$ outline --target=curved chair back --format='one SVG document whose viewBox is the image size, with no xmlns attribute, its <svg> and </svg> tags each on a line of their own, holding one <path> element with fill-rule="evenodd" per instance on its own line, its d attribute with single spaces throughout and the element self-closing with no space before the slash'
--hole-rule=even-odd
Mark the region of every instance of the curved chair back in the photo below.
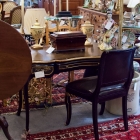
<svg viewBox="0 0 140 140">
<path fill-rule="evenodd" d="M 92 116 L 93 120 L 94 132 L 95 140 L 99 140 L 98 127 L 98 117 L 97 112 L 98 114 L 97 108 L 98 108 L 97 104 L 101 102 L 101 110 L 99 114 L 102 115 L 105 109 L 105 103 L 106 101 L 122 97 L 122 109 L 124 124 L 125 131 L 129 130 L 128 129 L 127 107 L 127 96 L 129 88 L 130 85 L 134 74 L 133 63 L 134 53 L 136 49 L 136 47 L 135 47 L 125 50 L 118 50 L 104 51 L 101 56 L 100 61 L 98 73 L 98 75 L 96 76 L 87 77 L 79 80 L 76 80 L 67 84 L 66 86 L 65 103 L 66 103 L 67 115 L 66 125 L 70 124 L 71 116 L 71 105 L 70 96 L 71 94 L 82 98 L 92 102 Z"/>
<path fill-rule="evenodd" d="M 8 1 L 4 3 L 3 6 L 3 11 L 5 11 L 5 14 L 9 14 L 12 9 L 18 6 L 17 5 L 15 2 L 11 1 Z"/>
<path fill-rule="evenodd" d="M 104 52 L 103 53 L 100 60 L 100 65 L 99 69 L 97 85 L 96 90 L 98 89 L 99 90 L 104 87 L 118 85 L 118 84 L 127 90 L 128 90 L 129 86 L 131 82 L 131 80 L 133 76 L 133 60 L 134 54 L 136 47 L 131 48 L 126 50 L 115 50 Z"/>
<path fill-rule="evenodd" d="M 10 19 L 9 23 L 12 24 L 21 24 L 22 15 L 21 14 L 21 6 L 16 6 L 18 7 L 13 8 L 10 13 Z"/>
</svg>

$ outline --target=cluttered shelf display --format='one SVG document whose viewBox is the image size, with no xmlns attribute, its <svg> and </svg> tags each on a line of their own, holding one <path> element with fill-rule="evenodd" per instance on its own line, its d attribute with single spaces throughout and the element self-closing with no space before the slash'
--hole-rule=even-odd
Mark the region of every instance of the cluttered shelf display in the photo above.
<svg viewBox="0 0 140 140">
<path fill-rule="evenodd" d="M 95 25 L 94 26 L 93 34 L 91 38 L 86 40 L 90 40 L 95 47 L 95 41 L 99 49 L 102 50 L 106 50 L 115 49 L 118 45 L 118 36 L 119 28 L 118 24 L 119 20 L 118 11 L 119 6 L 120 6 L 118 1 L 116 2 L 113 0 L 90 0 L 85 2 L 83 7 L 78 7 L 80 11 L 80 15 L 83 15 L 83 19 L 81 19 L 81 24 L 83 24 L 87 22 L 88 20 L 91 24 Z"/>
<path fill-rule="evenodd" d="M 139 52 L 140 42 L 140 37 L 139 33 L 140 29 L 140 3 L 138 2 L 134 4 L 133 2 L 133 5 L 131 0 L 130 0 L 128 4 L 128 6 L 132 8 L 132 11 L 130 12 L 125 11 L 123 15 L 123 19 L 122 30 L 123 30 L 122 35 L 122 40 L 123 46 L 124 48 L 128 48 L 130 45 L 134 45 L 138 47 L 137 52 L 136 50 L 136 55 L 139 56 L 140 56 L 140 50 Z"/>
<path fill-rule="evenodd" d="M 109 8 L 111 11 L 114 10 L 115 2 L 115 0 L 85 0 L 84 6 L 83 7 L 96 10 L 101 12 L 106 13 Z"/>
<path fill-rule="evenodd" d="M 118 1 L 112 0 L 85 0 L 84 6 L 82 7 L 78 7 L 80 12 L 80 15 L 83 15 L 83 19 L 81 20 L 81 24 L 85 23 L 86 21 L 90 21 L 94 26 L 93 36 L 92 37 L 91 41 L 95 46 L 95 41 L 99 49 L 102 50 L 108 50 L 118 48 L 126 49 L 135 45 L 139 46 L 140 48 L 140 42 L 139 44 L 135 44 L 136 40 L 139 41 L 140 37 L 136 38 L 136 34 L 140 28 L 140 3 L 135 3 L 134 10 L 134 12 L 131 12 L 131 7 L 129 7 L 130 3 L 132 3 L 132 1 L 130 0 L 128 1 L 127 5 L 124 6 L 124 0 L 116 0 Z M 123 8 L 127 6 L 129 8 Z"/>
</svg>

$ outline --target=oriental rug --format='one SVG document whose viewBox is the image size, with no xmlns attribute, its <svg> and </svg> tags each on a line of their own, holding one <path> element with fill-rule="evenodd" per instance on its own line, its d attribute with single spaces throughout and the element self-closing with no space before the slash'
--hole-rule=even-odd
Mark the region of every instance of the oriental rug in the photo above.
<svg viewBox="0 0 140 140">
<path fill-rule="evenodd" d="M 46 80 L 45 78 L 41 78 L 37 79 L 33 78 L 30 83 L 29 90 L 29 96 L 30 108 L 42 108 L 47 106 L 48 104 L 46 96 Z M 52 95 L 52 106 L 59 105 L 65 104 L 64 103 L 65 89 L 64 87 L 65 85 L 68 81 L 68 73 L 66 72 L 62 72 L 64 73 L 56 74 L 54 75 L 52 79 L 53 79 L 52 84 L 53 82 Z M 7 99 L 3 100 L 5 101 L 0 100 L 0 113 L 12 113 L 17 111 L 18 105 L 18 94 L 19 93 L 15 94 L 11 97 Z M 74 77 L 75 79 L 79 79 L 83 77 L 84 70 L 75 70 L 74 73 Z M 75 103 L 77 103 L 83 101 L 82 99 L 78 98 L 72 98 L 72 102 Z M 24 106 L 23 107 L 24 109 Z"/>
<path fill-rule="evenodd" d="M 99 123 L 98 127 L 99 129 L 100 140 L 140 140 L 140 115 L 136 116 L 129 116 L 129 129 L 128 131 L 124 131 L 124 126 L 122 118 L 115 119 L 115 120 L 102 123 Z M 26 140 L 94 140 L 93 133 L 93 125 L 87 125 L 85 126 L 84 126 L 72 128 L 62 130 L 58 130 L 49 132 L 45 132 L 34 134 L 28 134 Z"/>
</svg>

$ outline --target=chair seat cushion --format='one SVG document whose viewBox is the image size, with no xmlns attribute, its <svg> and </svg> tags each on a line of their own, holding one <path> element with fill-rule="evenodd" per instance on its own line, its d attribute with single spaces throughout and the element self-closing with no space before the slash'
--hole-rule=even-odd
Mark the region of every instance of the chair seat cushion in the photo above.
<svg viewBox="0 0 140 140">
<path fill-rule="evenodd" d="M 93 77 L 88 77 L 78 80 L 71 82 L 66 85 L 66 92 L 67 92 L 74 95 L 85 99 L 92 102 L 93 98 L 93 94 L 95 94 L 94 92 L 96 87 L 97 81 L 97 76 L 91 76 Z M 122 84 L 105 87 L 102 87 L 99 94 L 98 102 L 101 102 L 106 100 L 110 100 L 114 98 L 114 97 L 117 98 L 122 97 L 123 93 L 125 96 L 126 92 L 123 87 L 123 82 Z"/>
<path fill-rule="evenodd" d="M 97 82 L 97 76 L 91 76 L 93 77 L 89 77 L 78 80 L 71 82 L 66 85 L 66 92 L 71 93 L 69 94 L 74 94 L 74 95 L 85 99 L 91 101 L 91 98 L 95 89 Z"/>
</svg>

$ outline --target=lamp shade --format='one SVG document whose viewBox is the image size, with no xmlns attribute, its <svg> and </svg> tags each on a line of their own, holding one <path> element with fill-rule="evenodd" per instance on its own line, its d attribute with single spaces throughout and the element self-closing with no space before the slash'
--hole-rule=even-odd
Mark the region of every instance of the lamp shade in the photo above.
<svg viewBox="0 0 140 140">
<path fill-rule="evenodd" d="M 140 0 L 129 0 L 129 2 L 127 6 L 127 7 L 132 8 L 134 8 L 139 2 L 140 4 Z"/>
</svg>

